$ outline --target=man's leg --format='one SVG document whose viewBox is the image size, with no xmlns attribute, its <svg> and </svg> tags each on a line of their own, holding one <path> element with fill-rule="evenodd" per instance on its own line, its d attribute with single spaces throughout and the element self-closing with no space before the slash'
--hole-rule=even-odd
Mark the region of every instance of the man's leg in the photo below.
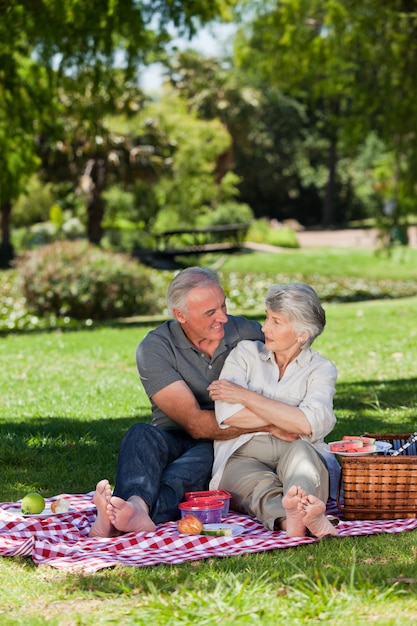
<svg viewBox="0 0 417 626">
<path fill-rule="evenodd" d="M 167 465 L 181 455 L 183 449 L 182 442 L 165 430 L 156 428 L 149 424 L 137 423 L 132 426 L 124 436 L 120 445 L 117 465 L 115 486 L 113 495 L 126 500 L 133 496 L 140 496 L 151 510 L 157 500 L 160 489 L 161 479 Z"/>
<path fill-rule="evenodd" d="M 150 506 L 157 497 L 160 479 L 164 468 L 171 458 L 169 447 L 170 439 L 165 438 L 164 431 L 158 430 L 150 425 L 139 423 L 131 427 L 124 436 L 120 445 L 119 451 L 115 490 L 112 495 L 110 486 L 107 480 L 102 480 L 98 484 L 93 498 L 97 508 L 97 517 L 90 530 L 89 535 L 107 537 L 116 536 L 124 532 L 137 531 L 152 531 L 156 528 L 149 514 Z"/>
<path fill-rule="evenodd" d="M 198 491 L 207 490 L 211 475 L 213 460 L 213 447 L 212 442 L 205 441 L 197 442 L 188 437 L 184 439 L 184 451 L 180 457 L 168 464 L 161 477 L 159 494 L 155 503 L 151 510 L 151 517 L 156 524 L 171 520 L 179 519 L 180 515 L 178 505 L 184 498 L 184 494 L 189 491 Z"/>
<path fill-rule="evenodd" d="M 98 517 L 90 532 L 90 535 L 113 536 L 109 534 L 103 534 L 102 529 L 107 523 L 113 535 L 118 532 L 128 532 L 153 531 L 156 524 L 175 519 L 179 516 L 178 504 L 183 500 L 185 491 L 206 489 L 211 475 L 213 456 L 213 447 L 211 442 L 197 442 L 182 432 L 158 429 L 148 424 L 139 423 L 130 428 L 120 444 L 115 489 L 106 507 L 102 496 L 103 506 L 98 507 Z M 103 509 L 107 512 L 107 519 L 99 520 Z"/>
</svg>

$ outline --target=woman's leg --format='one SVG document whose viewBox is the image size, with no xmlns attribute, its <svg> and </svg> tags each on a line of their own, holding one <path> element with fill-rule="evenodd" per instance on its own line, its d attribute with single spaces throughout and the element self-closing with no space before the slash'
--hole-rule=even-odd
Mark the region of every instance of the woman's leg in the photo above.
<svg viewBox="0 0 417 626">
<path fill-rule="evenodd" d="M 307 495 L 313 495 L 327 504 L 329 493 L 329 474 L 326 465 L 315 448 L 309 443 L 303 440 L 298 440 L 291 443 L 281 455 L 276 470 L 279 478 L 283 485 L 283 490 L 286 494 L 290 488 L 295 485 L 299 486 Z"/>
<path fill-rule="evenodd" d="M 277 468 L 278 474 L 283 483 L 285 495 L 283 499 L 283 504 L 286 510 L 285 520 L 276 520 L 282 528 L 286 530 L 288 536 L 305 536 L 306 528 L 315 536 L 320 537 L 337 534 L 331 523 L 325 516 L 326 506 L 329 495 L 329 475 L 326 465 L 314 447 L 303 439 L 292 443 L 288 450 L 283 454 Z"/>
<path fill-rule="evenodd" d="M 329 491 L 329 478 L 327 469 L 319 454 L 311 444 L 301 439 L 290 443 L 265 435 L 257 435 L 235 452 L 227 462 L 219 487 L 230 491 L 233 496 L 231 505 L 235 510 L 256 516 L 269 530 L 277 530 L 281 528 L 280 521 L 286 519 L 287 511 L 282 502 L 282 498 L 293 485 L 299 486 L 302 491 L 317 498 L 326 504 Z"/>
<path fill-rule="evenodd" d="M 255 516 L 270 530 L 274 530 L 274 520 L 278 517 L 285 517 L 285 510 L 282 505 L 283 485 L 276 473 L 277 445 L 278 441 L 268 435 L 257 435 L 235 452 L 230 458 L 227 463 L 219 485 L 219 489 L 225 489 L 232 493 L 231 507 L 237 511 Z M 290 444 L 280 441 L 278 445 L 283 450 Z"/>
</svg>

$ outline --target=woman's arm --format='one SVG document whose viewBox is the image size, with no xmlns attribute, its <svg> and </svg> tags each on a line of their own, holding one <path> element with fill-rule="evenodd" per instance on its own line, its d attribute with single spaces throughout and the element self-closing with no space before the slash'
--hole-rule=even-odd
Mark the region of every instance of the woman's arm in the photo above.
<svg viewBox="0 0 417 626">
<path fill-rule="evenodd" d="M 242 428 L 274 426 L 284 433 L 291 433 L 299 435 L 311 435 L 311 425 L 302 410 L 284 402 L 268 398 L 228 380 L 223 379 L 212 382 L 210 389 L 214 391 L 214 399 L 232 404 L 240 404 L 245 407 L 237 411 L 230 417 L 226 418 L 222 423 L 232 426 L 238 426 Z"/>
<path fill-rule="evenodd" d="M 278 382 L 278 369 L 250 342 L 242 342 L 229 356 L 222 371 L 220 380 L 214 381 L 209 388 L 216 403 L 216 417 L 219 423 L 232 426 L 238 424 L 246 426 L 274 427 L 285 433 L 291 433 L 306 437 L 312 441 L 320 440 L 332 430 L 336 421 L 333 411 L 333 401 L 337 371 L 333 363 L 313 351 L 303 354 L 297 363 L 288 368 L 283 378 Z"/>
</svg>

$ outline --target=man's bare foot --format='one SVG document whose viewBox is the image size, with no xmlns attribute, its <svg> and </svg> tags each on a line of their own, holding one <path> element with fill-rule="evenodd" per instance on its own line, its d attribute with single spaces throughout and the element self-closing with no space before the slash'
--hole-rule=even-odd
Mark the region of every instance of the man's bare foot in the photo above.
<svg viewBox="0 0 417 626">
<path fill-rule="evenodd" d="M 287 537 L 303 537 L 306 533 L 306 525 L 304 520 L 305 512 L 300 505 L 303 499 L 307 497 L 304 491 L 298 486 L 292 486 L 282 499 L 282 503 L 286 512 L 285 528 Z"/>
<path fill-rule="evenodd" d="M 113 495 L 107 505 L 107 516 L 113 526 L 119 531 L 124 532 L 154 532 L 156 527 L 149 515 L 149 508 L 140 496 L 132 496 L 128 501 Z"/>
<path fill-rule="evenodd" d="M 329 519 L 325 515 L 326 506 L 325 503 L 313 495 L 309 495 L 302 499 L 299 510 L 304 511 L 304 523 L 312 535 L 318 538 L 322 538 L 329 535 L 337 536 L 338 532 Z"/>
<path fill-rule="evenodd" d="M 120 535 L 120 531 L 115 528 L 109 519 L 107 513 L 107 506 L 110 501 L 112 494 L 111 488 L 108 480 L 104 479 L 97 484 L 93 499 L 97 509 L 97 517 L 90 529 L 89 534 L 90 537 L 112 537 Z"/>
</svg>

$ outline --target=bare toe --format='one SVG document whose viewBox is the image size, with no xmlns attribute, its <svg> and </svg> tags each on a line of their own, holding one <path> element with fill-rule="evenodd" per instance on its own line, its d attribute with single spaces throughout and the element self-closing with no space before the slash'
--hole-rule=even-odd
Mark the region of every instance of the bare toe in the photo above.
<svg viewBox="0 0 417 626">
<path fill-rule="evenodd" d="M 286 535 L 290 537 L 294 537 L 305 536 L 306 527 L 304 521 L 304 510 L 301 504 L 302 500 L 305 495 L 304 491 L 299 486 L 291 486 L 290 488 L 282 499 L 282 503 L 286 512 L 286 519 L 285 523 Z"/>
<path fill-rule="evenodd" d="M 111 488 L 108 480 L 104 479 L 97 484 L 95 492 L 93 496 L 93 501 L 97 509 L 97 516 L 89 532 L 89 537 L 111 537 L 120 534 L 118 530 L 113 525 L 107 515 L 107 506 L 111 496 Z"/>
<path fill-rule="evenodd" d="M 330 535 L 337 535 L 338 533 L 331 521 L 325 514 L 326 507 L 325 503 L 318 499 L 317 497 L 310 495 L 308 498 L 308 503 L 305 507 L 305 512 L 304 521 L 308 529 L 313 536 L 320 538 Z"/>
</svg>

